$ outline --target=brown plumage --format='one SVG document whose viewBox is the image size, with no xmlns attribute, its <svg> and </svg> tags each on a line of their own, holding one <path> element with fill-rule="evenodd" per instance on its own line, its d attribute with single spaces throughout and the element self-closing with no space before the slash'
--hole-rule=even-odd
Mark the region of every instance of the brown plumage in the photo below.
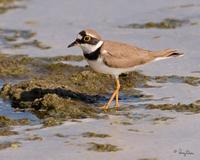
<svg viewBox="0 0 200 160">
<path fill-rule="evenodd" d="M 86 35 L 91 35 L 91 36 L 100 40 L 101 40 L 101 37 L 95 30 L 91 29 L 87 29 L 83 31 L 87 32 L 86 33 Z"/>
<path fill-rule="evenodd" d="M 178 53 L 176 50 L 172 49 L 168 49 L 160 51 L 151 51 L 147 50 L 123 43 L 105 40 L 102 46 L 101 50 L 102 56 L 104 63 L 110 67 L 115 68 L 125 68 L 132 67 L 143 64 L 147 63 L 157 58 L 161 57 L 180 56 L 181 54 L 182 53 Z"/>
</svg>

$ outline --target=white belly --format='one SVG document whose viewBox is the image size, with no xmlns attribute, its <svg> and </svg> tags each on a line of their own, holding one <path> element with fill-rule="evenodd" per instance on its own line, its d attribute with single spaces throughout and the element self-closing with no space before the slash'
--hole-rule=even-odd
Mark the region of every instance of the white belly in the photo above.
<svg viewBox="0 0 200 160">
<path fill-rule="evenodd" d="M 98 58 L 98 60 L 87 60 L 87 61 L 91 68 L 97 72 L 103 73 L 106 74 L 110 74 L 115 76 L 119 76 L 122 73 L 133 71 L 135 68 L 136 67 L 124 68 L 113 68 L 108 66 L 104 64 L 102 58 Z"/>
</svg>

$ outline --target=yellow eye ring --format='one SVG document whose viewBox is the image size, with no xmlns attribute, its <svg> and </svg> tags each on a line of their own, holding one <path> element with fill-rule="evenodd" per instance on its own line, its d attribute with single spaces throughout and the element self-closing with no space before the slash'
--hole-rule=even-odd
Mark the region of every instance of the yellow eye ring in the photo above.
<svg viewBox="0 0 200 160">
<path fill-rule="evenodd" d="M 85 42 L 89 42 L 91 39 L 91 37 L 86 35 L 84 38 L 84 40 Z"/>
</svg>

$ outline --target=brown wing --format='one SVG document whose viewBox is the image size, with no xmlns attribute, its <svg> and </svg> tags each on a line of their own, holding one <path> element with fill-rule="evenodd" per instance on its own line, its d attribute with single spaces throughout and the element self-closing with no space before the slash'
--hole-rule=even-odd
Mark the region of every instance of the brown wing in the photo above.
<svg viewBox="0 0 200 160">
<path fill-rule="evenodd" d="M 103 59 L 103 60 L 105 63 L 107 65 L 114 68 L 121 68 L 134 67 L 134 66 L 146 63 L 150 61 L 155 58 L 150 54 L 153 52 L 146 50 L 133 46 L 122 43 L 110 41 L 104 41 L 101 51 Z"/>
</svg>

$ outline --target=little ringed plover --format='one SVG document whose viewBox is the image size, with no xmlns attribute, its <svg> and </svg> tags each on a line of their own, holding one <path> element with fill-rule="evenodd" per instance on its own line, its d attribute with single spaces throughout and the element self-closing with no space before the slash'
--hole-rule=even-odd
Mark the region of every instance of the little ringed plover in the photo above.
<svg viewBox="0 0 200 160">
<path fill-rule="evenodd" d="M 112 41 L 108 40 L 103 40 L 99 34 L 95 30 L 89 29 L 85 29 L 80 32 L 74 42 L 67 46 L 69 47 L 78 46 L 83 50 L 83 54 L 91 68 L 97 72 L 108 74 L 112 75 L 115 79 L 116 83 L 116 88 L 109 100 L 102 108 L 106 110 L 110 105 L 114 98 L 116 99 L 116 110 L 119 106 L 118 100 L 119 94 L 120 84 L 119 79 L 119 75 L 122 73 L 129 72 L 134 70 L 136 66 L 148 63 L 152 61 L 169 58 L 170 57 L 175 57 L 183 55 L 176 50 L 172 49 L 167 49 L 159 51 L 153 51 L 147 50 L 131 45 L 119 42 Z"/>
</svg>

